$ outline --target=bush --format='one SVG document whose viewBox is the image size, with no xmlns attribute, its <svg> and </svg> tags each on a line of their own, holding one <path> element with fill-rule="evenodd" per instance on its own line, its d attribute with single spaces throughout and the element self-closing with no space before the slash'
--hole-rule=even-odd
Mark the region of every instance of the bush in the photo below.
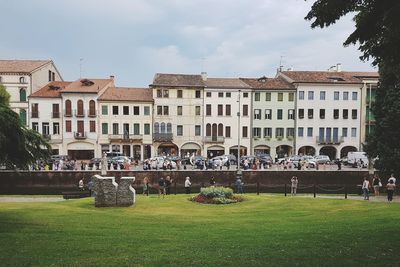
<svg viewBox="0 0 400 267">
<path fill-rule="evenodd" d="M 201 188 L 200 195 L 202 195 L 207 198 L 229 198 L 233 196 L 233 191 L 231 188 L 219 187 L 208 187 L 204 188 Z"/>
<path fill-rule="evenodd" d="M 200 203 L 209 204 L 228 204 L 240 202 L 244 200 L 245 199 L 241 196 L 237 196 L 233 195 L 233 191 L 231 188 L 219 187 L 209 187 L 205 188 L 201 188 L 201 190 L 199 194 L 189 199 L 189 200 Z"/>
</svg>

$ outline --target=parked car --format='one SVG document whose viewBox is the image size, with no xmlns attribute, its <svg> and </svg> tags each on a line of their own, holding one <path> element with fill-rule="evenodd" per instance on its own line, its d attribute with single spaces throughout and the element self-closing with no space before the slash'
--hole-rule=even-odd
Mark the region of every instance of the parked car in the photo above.
<svg viewBox="0 0 400 267">
<path fill-rule="evenodd" d="M 164 156 L 158 156 L 149 159 L 151 168 L 154 169 L 163 169 L 165 165 L 165 168 L 169 168 L 176 169 L 176 162 L 173 161 Z"/>
<path fill-rule="evenodd" d="M 317 155 L 319 156 L 315 156 L 315 162 L 318 164 L 330 164 L 331 162 L 331 161 L 329 157 L 330 156 L 324 155 Z"/>
<path fill-rule="evenodd" d="M 68 155 L 52 155 L 51 158 L 51 162 L 59 162 L 61 160 L 65 161 L 69 160 L 69 159 Z"/>
<path fill-rule="evenodd" d="M 362 169 L 363 168 L 367 168 L 369 164 L 369 161 L 367 156 L 365 152 L 349 152 L 347 156 L 347 163 L 353 167 L 356 167 L 361 164 Z"/>
<path fill-rule="evenodd" d="M 261 164 L 266 165 L 264 164 L 271 165 L 272 165 L 273 161 L 272 156 L 271 158 L 270 154 L 258 154 L 257 157 L 259 160 Z"/>
<path fill-rule="evenodd" d="M 101 158 L 92 158 L 89 163 L 89 168 L 94 169 L 92 170 L 99 168 L 100 164 L 102 160 Z"/>
<path fill-rule="evenodd" d="M 229 160 L 229 158 L 225 156 L 217 156 L 211 159 L 212 160 L 215 167 L 218 167 L 222 165 L 223 166 L 225 166 Z"/>
<path fill-rule="evenodd" d="M 193 164 L 196 168 L 203 169 L 204 165 L 204 162 L 208 161 L 207 160 L 207 158 L 202 156 L 194 156 L 191 160 L 190 164 Z"/>
</svg>

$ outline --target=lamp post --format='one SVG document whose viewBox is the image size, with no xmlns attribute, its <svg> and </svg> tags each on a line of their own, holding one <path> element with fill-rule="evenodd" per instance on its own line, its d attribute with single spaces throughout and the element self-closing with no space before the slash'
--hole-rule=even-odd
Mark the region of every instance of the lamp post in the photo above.
<svg viewBox="0 0 400 267">
<path fill-rule="evenodd" d="M 241 90 L 238 90 L 238 110 L 237 114 L 238 118 L 238 145 L 237 150 L 238 148 L 237 166 L 238 172 L 240 169 L 240 115 L 241 105 L 240 98 Z"/>
</svg>

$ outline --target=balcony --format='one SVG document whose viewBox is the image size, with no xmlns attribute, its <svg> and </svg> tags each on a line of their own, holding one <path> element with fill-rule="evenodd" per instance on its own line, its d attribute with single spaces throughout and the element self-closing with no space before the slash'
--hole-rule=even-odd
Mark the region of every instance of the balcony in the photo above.
<svg viewBox="0 0 400 267">
<path fill-rule="evenodd" d="M 83 110 L 74 110 L 74 115 L 77 117 L 84 117 L 85 115 L 85 111 Z"/>
<path fill-rule="evenodd" d="M 87 137 L 87 136 L 86 132 L 74 132 L 74 135 L 75 139 L 86 139 Z"/>
<path fill-rule="evenodd" d="M 53 118 L 60 118 L 60 112 L 53 112 L 51 113 L 52 117 Z"/>
<path fill-rule="evenodd" d="M 88 117 L 96 117 L 97 115 L 97 111 L 95 110 L 89 110 L 87 111 Z"/>
<path fill-rule="evenodd" d="M 39 118 L 39 112 L 37 111 L 32 111 L 31 114 L 31 118 Z"/>
<path fill-rule="evenodd" d="M 109 135 L 108 137 L 110 141 L 125 142 L 142 141 L 143 139 L 143 135 L 127 134 L 111 134 L 113 135 Z"/>
<path fill-rule="evenodd" d="M 222 136 L 207 136 L 205 137 L 204 138 L 204 143 L 224 143 L 224 139 L 226 139 Z"/>
<path fill-rule="evenodd" d="M 173 140 L 173 134 L 171 133 L 154 133 L 153 136 L 153 141 L 160 142 L 168 142 Z"/>
<path fill-rule="evenodd" d="M 316 143 L 320 145 L 329 145 L 327 144 L 334 145 L 339 145 L 339 144 L 344 142 L 344 138 L 343 136 L 339 137 L 329 137 L 317 136 L 316 139 Z"/>
</svg>

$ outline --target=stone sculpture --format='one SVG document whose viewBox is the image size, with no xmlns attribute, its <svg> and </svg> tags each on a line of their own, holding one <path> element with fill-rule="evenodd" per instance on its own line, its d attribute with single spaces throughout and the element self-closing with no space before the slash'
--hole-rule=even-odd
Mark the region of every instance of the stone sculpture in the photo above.
<svg viewBox="0 0 400 267">
<path fill-rule="evenodd" d="M 127 206 L 132 206 L 135 202 L 135 197 L 136 193 L 134 188 L 130 185 L 135 181 L 135 177 L 121 177 L 119 185 L 115 181 L 115 177 L 105 177 L 98 175 L 92 177 L 94 182 L 95 200 L 95 207 L 104 207 Z"/>
</svg>

